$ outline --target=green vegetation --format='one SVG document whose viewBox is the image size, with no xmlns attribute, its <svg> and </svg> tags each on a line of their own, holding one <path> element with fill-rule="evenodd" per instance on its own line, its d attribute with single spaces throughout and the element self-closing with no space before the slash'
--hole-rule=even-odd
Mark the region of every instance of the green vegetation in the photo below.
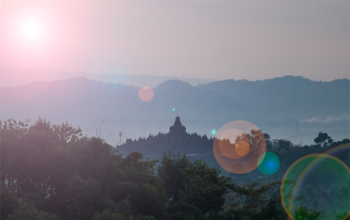
<svg viewBox="0 0 350 220">
<path fill-rule="evenodd" d="M 73 128 L 67 122 L 60 125 L 52 124 L 44 119 L 39 119 L 30 125 L 26 122 L 18 122 L 12 119 L 0 122 L 1 160 L 1 219 L 15 220 L 19 219 L 42 220 L 133 220 L 266 220 L 286 220 L 287 216 L 282 205 L 279 191 L 280 187 L 280 181 L 264 181 L 238 184 L 231 177 L 223 175 L 220 169 L 210 166 L 200 160 L 189 160 L 184 154 L 164 153 L 160 161 L 152 160 L 143 157 L 142 153 L 134 152 L 123 158 L 117 150 L 100 138 L 93 137 L 89 138 L 83 136 L 80 129 Z M 297 210 L 299 220 L 318 219 L 323 214 L 318 211 L 308 211 L 305 206 Z M 287 152 L 293 152 L 292 148 L 287 146 L 282 149 L 273 149 L 282 161 L 281 156 Z M 320 147 L 305 147 L 306 153 L 312 153 Z M 300 156 L 296 153 L 289 158 L 287 164 L 296 160 Z M 339 219 L 343 218 L 347 213 L 339 213 Z M 302 152 L 298 147 L 294 152 Z"/>
</svg>

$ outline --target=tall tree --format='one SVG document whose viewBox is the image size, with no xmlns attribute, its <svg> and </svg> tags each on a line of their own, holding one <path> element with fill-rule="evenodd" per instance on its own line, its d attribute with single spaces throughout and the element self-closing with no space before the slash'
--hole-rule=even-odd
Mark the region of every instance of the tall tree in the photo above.
<svg viewBox="0 0 350 220">
<path fill-rule="evenodd" d="M 328 147 L 333 143 L 333 139 L 326 133 L 319 132 L 318 136 L 314 139 L 314 142 L 319 145 L 323 147 Z"/>
</svg>

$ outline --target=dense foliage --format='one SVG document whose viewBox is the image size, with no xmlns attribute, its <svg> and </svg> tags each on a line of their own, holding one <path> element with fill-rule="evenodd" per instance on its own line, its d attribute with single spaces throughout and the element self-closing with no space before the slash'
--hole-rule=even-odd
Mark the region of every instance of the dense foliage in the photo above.
<svg viewBox="0 0 350 220">
<path fill-rule="evenodd" d="M 276 181 L 262 184 L 257 182 L 242 184 L 234 183 L 232 178 L 222 175 L 220 169 L 211 167 L 200 160 L 189 160 L 185 155 L 164 152 L 161 161 L 151 160 L 143 157 L 142 153 L 134 152 L 125 157 L 118 153 L 116 149 L 100 138 L 93 137 L 89 138 L 83 136 L 80 129 L 73 128 L 67 122 L 60 125 L 52 124 L 44 119 L 39 119 L 30 125 L 26 122 L 18 122 L 12 119 L 0 122 L 1 160 L 1 219 L 15 220 L 20 219 L 51 220 L 78 220 L 132 220 L 202 220 L 206 219 L 223 220 L 286 220 L 287 216 L 282 206 L 279 192 L 280 182 Z M 302 216 L 312 216 L 315 220 L 321 213 L 301 207 L 298 211 L 300 219 L 310 219 Z M 326 146 L 330 140 L 326 138 Z"/>
</svg>

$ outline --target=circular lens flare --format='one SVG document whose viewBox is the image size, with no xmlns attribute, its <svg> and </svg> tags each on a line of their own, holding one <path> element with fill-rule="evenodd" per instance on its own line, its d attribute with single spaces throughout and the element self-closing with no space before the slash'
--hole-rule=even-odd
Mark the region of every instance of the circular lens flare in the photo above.
<svg viewBox="0 0 350 220">
<path fill-rule="evenodd" d="M 240 156 L 241 157 L 248 155 L 248 154 L 250 151 L 250 147 L 248 142 L 244 141 L 240 141 L 236 144 L 235 148 L 236 154 Z"/>
<path fill-rule="evenodd" d="M 266 152 L 266 144 L 264 136 L 260 129 L 252 123 L 245 121 L 233 121 L 228 123 L 221 128 L 217 132 L 214 139 L 213 144 L 213 152 L 216 160 L 222 168 L 232 173 L 241 174 L 247 173 L 252 171 L 257 168 L 258 164 L 258 159 L 260 155 Z"/>
<path fill-rule="evenodd" d="M 154 93 L 152 88 L 145 86 L 146 87 L 142 87 L 139 91 L 139 97 L 142 101 L 147 102 L 151 101 L 153 99 Z"/>
<path fill-rule="evenodd" d="M 331 220 L 336 219 L 339 214 L 349 213 L 350 197 L 349 181 L 350 173 L 349 167 L 337 158 L 332 156 L 326 152 L 326 154 L 311 154 L 299 159 L 290 166 L 283 178 L 281 186 L 281 195 L 283 207 L 291 218 L 294 219 L 298 209 L 301 205 L 318 210 L 323 210 L 324 219 Z M 327 192 L 323 189 L 332 189 L 332 191 Z M 343 219 L 347 218 L 348 214 L 346 214 Z"/>
<path fill-rule="evenodd" d="M 238 129 L 232 128 L 234 129 L 229 129 L 225 131 L 224 131 L 222 135 L 220 135 L 218 142 L 221 153 L 226 157 L 230 159 L 237 159 L 243 156 L 237 153 L 236 148 L 239 141 L 236 141 L 242 139 L 246 142 L 248 141 L 248 138 L 246 134 L 242 131 Z M 241 150 L 240 153 L 242 153 Z"/>
<path fill-rule="evenodd" d="M 280 166 L 280 161 L 277 155 L 271 152 L 267 152 L 261 155 L 260 155 L 257 162 L 258 162 L 258 168 L 260 171 L 262 173 L 266 175 L 271 175 L 277 172 Z"/>
</svg>

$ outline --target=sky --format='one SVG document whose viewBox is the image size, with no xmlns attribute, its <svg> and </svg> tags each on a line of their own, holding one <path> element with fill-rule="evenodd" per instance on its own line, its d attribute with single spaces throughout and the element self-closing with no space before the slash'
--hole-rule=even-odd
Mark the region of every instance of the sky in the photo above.
<svg viewBox="0 0 350 220">
<path fill-rule="evenodd" d="M 90 74 L 119 74 L 173 76 L 221 80 L 234 79 L 260 80 L 289 75 L 301 76 L 318 81 L 329 81 L 342 78 L 349 78 L 349 0 L 343 0 L 178 0 L 4 0 L 0 0 L 0 67 L 48 70 L 51 76 L 32 75 L 34 80 L 58 78 L 59 71 L 73 72 L 77 75 L 86 76 Z"/>
</svg>

